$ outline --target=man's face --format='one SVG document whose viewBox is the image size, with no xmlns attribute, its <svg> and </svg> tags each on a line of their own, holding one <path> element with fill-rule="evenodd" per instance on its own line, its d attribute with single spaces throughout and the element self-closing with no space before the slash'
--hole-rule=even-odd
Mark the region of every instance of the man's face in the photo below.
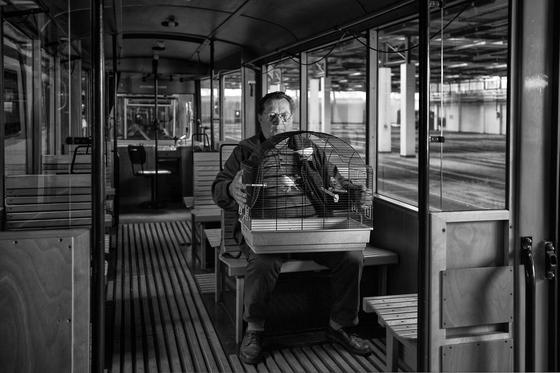
<svg viewBox="0 0 560 373">
<path fill-rule="evenodd" d="M 281 133 L 294 130 L 292 121 L 293 117 L 290 109 L 290 105 L 288 101 L 284 99 L 277 100 L 269 100 L 265 105 L 263 113 L 258 115 L 258 119 L 260 124 L 263 135 L 267 139 L 272 136 Z"/>
</svg>

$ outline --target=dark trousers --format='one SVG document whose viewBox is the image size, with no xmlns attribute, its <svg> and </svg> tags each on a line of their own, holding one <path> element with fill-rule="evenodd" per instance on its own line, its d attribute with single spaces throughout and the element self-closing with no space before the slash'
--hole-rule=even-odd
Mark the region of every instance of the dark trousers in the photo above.
<svg viewBox="0 0 560 373">
<path fill-rule="evenodd" d="M 262 323 L 266 320 L 265 310 L 280 273 L 282 263 L 290 258 L 304 260 L 313 260 L 329 268 L 331 272 L 331 286 L 333 303 L 331 307 L 330 319 L 344 327 L 351 326 L 358 324 L 358 314 L 360 302 L 360 282 L 363 265 L 363 251 L 351 251 L 329 252 L 298 254 L 256 254 L 250 250 L 244 250 L 247 256 L 248 263 L 245 276 L 244 297 L 244 321 Z"/>
</svg>

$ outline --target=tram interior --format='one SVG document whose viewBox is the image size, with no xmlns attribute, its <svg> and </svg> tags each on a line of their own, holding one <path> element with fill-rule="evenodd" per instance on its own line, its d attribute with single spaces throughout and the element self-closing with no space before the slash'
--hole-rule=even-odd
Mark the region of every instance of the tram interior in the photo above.
<svg viewBox="0 0 560 373">
<path fill-rule="evenodd" d="M 2 2 L 3 34 L 3 190 L 21 175 L 71 175 L 66 188 L 75 192 L 73 165 L 84 155 L 65 139 L 92 139 L 96 123 L 103 123 L 104 207 L 109 247 L 105 249 L 105 367 L 112 372 L 154 368 L 158 371 L 219 370 L 253 371 L 232 358 L 237 353 L 235 322 L 236 278 L 226 276 L 224 298 L 216 304 L 214 279 L 219 261 L 210 238 L 203 235 L 194 254 L 193 196 L 197 193 L 195 153 L 219 153 L 221 144 L 238 142 L 256 131 L 255 102 L 264 93 L 281 90 L 297 102 L 293 120 L 298 129 L 329 133 L 348 142 L 374 170 L 373 231 L 370 244 L 396 254 L 399 263 L 387 265 L 386 294 L 418 293 L 418 151 L 420 88 L 419 17 L 415 1 L 326 1 L 284 2 L 260 1 L 171 1 L 165 6 L 149 1 L 104 1 L 103 16 L 104 118 L 97 118 L 92 98 L 100 93 L 94 85 L 94 23 L 89 1 L 37 1 L 9 0 Z M 430 209 L 435 212 L 485 212 L 506 209 L 510 4 L 507 0 L 431 2 L 429 61 Z M 326 343 L 323 331 L 329 316 L 328 272 L 283 273 L 268 311 L 267 334 L 270 357 L 258 368 L 269 372 L 293 358 L 305 372 L 310 369 L 303 357 L 319 356 L 314 369 L 383 371 L 387 352 L 385 330 L 374 313 L 361 312 L 360 334 L 372 341 L 377 352 L 371 358 L 353 360 L 341 351 L 340 361 L 327 358 L 336 348 Z M 156 179 L 157 210 L 141 206 L 154 192 L 149 180 L 133 176 L 126 146 L 142 144 L 147 149 L 146 167 L 172 170 Z M 365 268 L 360 289 L 363 297 L 379 295 L 382 271 L 378 265 Z M 400 356 L 400 369 L 416 370 L 415 352 L 405 349 Z M 193 339 L 205 333 L 211 335 L 217 345 L 192 347 Z M 203 325 L 188 327 L 185 314 L 202 318 Z M 12 205 L 3 194 L 4 228 Z M 510 336 L 511 324 L 486 332 Z M 201 223 L 205 229 L 220 229 L 220 219 Z M 220 363 L 210 364 L 203 348 L 210 348 Z M 57 158 L 60 169 L 48 170 L 46 160 Z M 485 265 L 507 266 L 507 260 L 496 260 Z M 199 253 L 204 243 L 206 255 Z"/>
</svg>

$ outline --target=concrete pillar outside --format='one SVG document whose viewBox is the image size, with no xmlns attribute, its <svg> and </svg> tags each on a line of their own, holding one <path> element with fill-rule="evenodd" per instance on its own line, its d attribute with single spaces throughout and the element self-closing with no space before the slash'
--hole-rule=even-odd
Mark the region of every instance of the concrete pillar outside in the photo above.
<svg viewBox="0 0 560 373">
<path fill-rule="evenodd" d="M 319 110 L 321 106 L 321 101 L 319 97 L 320 93 L 319 89 L 320 85 L 320 79 L 310 79 L 308 89 L 309 89 L 308 104 L 308 130 L 313 131 L 321 131 L 321 118 Z"/>
<path fill-rule="evenodd" d="M 331 133 L 331 101 L 330 97 L 331 91 L 331 77 L 323 77 L 323 101 L 324 105 L 323 112 L 323 127 L 322 132 L 327 133 Z"/>
<path fill-rule="evenodd" d="M 414 100 L 415 86 L 415 67 L 414 63 L 404 63 L 400 65 L 401 87 L 401 105 L 400 128 L 400 155 L 403 157 L 415 157 L 415 104 Z"/>
<path fill-rule="evenodd" d="M 391 80 L 391 69 L 386 67 L 380 67 L 378 70 L 378 152 L 391 152 L 391 130 L 389 110 L 390 110 Z"/>
</svg>

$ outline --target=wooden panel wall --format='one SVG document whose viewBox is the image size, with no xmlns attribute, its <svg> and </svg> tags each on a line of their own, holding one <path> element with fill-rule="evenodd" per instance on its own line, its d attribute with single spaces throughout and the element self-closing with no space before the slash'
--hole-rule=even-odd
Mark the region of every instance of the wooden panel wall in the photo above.
<svg viewBox="0 0 560 373">
<path fill-rule="evenodd" d="M 11 372 L 89 372 L 89 316 L 90 312 L 89 287 L 89 251 L 90 243 L 88 230 L 61 230 L 59 231 L 28 231 L 23 234 L 14 232 L 0 232 L 0 365 L 2 371 Z"/>
<path fill-rule="evenodd" d="M 503 341 L 489 341 L 465 343 L 442 347 L 442 371 L 447 372 L 509 372 L 513 371 L 513 340 L 507 339 Z"/>
<path fill-rule="evenodd" d="M 504 210 L 474 211 L 432 213 L 430 217 L 430 289 L 431 299 L 429 307 L 430 323 L 429 328 L 430 348 L 430 371 L 472 371 L 512 370 L 513 366 L 513 306 L 514 302 L 512 254 L 509 212 Z M 497 363 L 492 356 L 502 360 Z"/>
</svg>

